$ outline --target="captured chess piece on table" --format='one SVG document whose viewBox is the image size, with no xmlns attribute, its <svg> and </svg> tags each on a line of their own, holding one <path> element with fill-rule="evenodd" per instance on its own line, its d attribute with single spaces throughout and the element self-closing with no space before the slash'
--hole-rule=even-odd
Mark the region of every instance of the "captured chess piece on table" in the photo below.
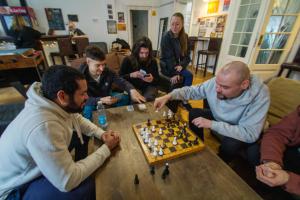
<svg viewBox="0 0 300 200">
<path fill-rule="evenodd" d="M 137 174 L 136 173 L 134 180 L 134 184 L 137 185 L 139 184 L 139 179 Z"/>
</svg>

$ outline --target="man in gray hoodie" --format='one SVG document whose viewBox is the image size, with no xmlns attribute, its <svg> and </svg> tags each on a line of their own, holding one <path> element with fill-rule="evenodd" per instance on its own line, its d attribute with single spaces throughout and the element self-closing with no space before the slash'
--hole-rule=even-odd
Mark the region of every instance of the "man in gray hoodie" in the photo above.
<svg viewBox="0 0 300 200">
<path fill-rule="evenodd" d="M 41 83 L 36 82 L 32 85 L 27 93 L 28 99 L 25 103 L 25 107 L 15 119 L 10 124 L 4 132 L 0 139 L 0 199 L 69 199 L 95 199 L 95 185 L 94 180 L 89 176 L 98 168 L 99 168 L 110 155 L 112 150 L 118 145 L 120 140 L 119 134 L 113 131 L 104 131 L 79 114 L 82 110 L 88 97 L 87 92 L 87 83 L 83 75 L 78 71 L 66 66 L 52 66 L 44 75 Z M 82 135 L 93 136 L 102 140 L 104 144 L 94 152 L 84 159 L 74 162 L 68 148 L 71 144 L 71 140 L 73 133 L 83 144 Z"/>
<path fill-rule="evenodd" d="M 256 75 L 251 75 L 247 65 L 239 61 L 235 61 L 227 64 L 219 71 L 216 77 L 198 85 L 177 89 L 166 95 L 155 100 L 154 104 L 155 108 L 160 109 L 167 101 L 176 99 L 183 100 L 194 100 L 207 99 L 210 109 L 192 109 L 189 113 L 189 125 L 193 132 L 199 136 L 204 141 L 203 128 L 208 128 L 218 133 L 223 136 L 219 152 L 219 156 L 226 162 L 230 162 L 236 154 L 241 148 L 246 147 L 257 141 L 261 133 L 269 106 L 270 102 L 269 92 L 267 87 Z"/>
</svg>

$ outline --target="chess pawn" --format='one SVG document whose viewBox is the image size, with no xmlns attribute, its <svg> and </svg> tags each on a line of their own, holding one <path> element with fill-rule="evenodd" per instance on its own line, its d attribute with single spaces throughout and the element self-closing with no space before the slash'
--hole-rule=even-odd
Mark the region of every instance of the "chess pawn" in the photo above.
<svg viewBox="0 0 300 200">
<path fill-rule="evenodd" d="M 140 134 L 143 138 L 144 133 L 144 129 L 142 128 L 141 127 Z"/>
<path fill-rule="evenodd" d="M 152 132 L 155 132 L 155 126 L 152 126 Z"/>
<path fill-rule="evenodd" d="M 146 145 L 149 141 L 149 138 L 147 134 L 144 140 L 144 142 Z"/>
<path fill-rule="evenodd" d="M 174 136 L 173 143 L 171 144 L 176 145 L 177 145 L 177 138 L 175 137 Z"/>
<path fill-rule="evenodd" d="M 161 156 L 164 154 L 163 151 L 163 149 L 161 147 L 158 154 Z"/>
<path fill-rule="evenodd" d="M 162 129 L 160 127 L 159 131 L 159 135 L 162 135 L 163 133 Z"/>
<path fill-rule="evenodd" d="M 158 140 L 156 138 L 154 141 L 154 146 L 157 146 L 158 144 Z"/>
<path fill-rule="evenodd" d="M 151 138 L 149 138 L 148 143 L 148 147 L 151 147 L 152 146 L 152 142 Z"/>
<path fill-rule="evenodd" d="M 154 148 L 153 151 L 152 155 L 153 153 L 153 157 L 154 155 L 156 158 L 157 154 L 157 148 Z"/>
</svg>

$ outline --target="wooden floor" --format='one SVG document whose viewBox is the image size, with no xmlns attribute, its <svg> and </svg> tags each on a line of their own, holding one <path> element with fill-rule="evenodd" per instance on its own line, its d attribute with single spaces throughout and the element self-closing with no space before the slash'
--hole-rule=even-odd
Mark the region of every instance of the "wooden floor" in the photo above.
<svg viewBox="0 0 300 200">
<path fill-rule="evenodd" d="M 7 88 L 0 88 L 0 105 L 3 104 L 22 102 L 26 101 L 25 100 L 24 97 L 19 94 L 13 87 L 9 87 Z M 217 152 L 219 146 L 219 142 L 212 136 L 210 135 L 208 130 L 204 130 L 205 138 L 205 144 L 209 146 L 215 152 Z M 194 74 L 195 70 L 191 69 L 189 70 L 192 71 L 194 75 L 193 85 L 201 83 L 211 78 L 212 78 L 212 74 L 208 73 L 207 73 L 206 77 L 203 77 L 203 74 L 201 70 L 196 73 L 198 74 Z M 194 100 L 190 102 L 193 108 L 202 108 L 203 106 L 203 102 L 202 100 L 198 100 L 196 101 Z M 178 111 L 183 119 L 187 121 L 188 119 L 188 113 L 185 109 L 179 108 Z"/>
</svg>

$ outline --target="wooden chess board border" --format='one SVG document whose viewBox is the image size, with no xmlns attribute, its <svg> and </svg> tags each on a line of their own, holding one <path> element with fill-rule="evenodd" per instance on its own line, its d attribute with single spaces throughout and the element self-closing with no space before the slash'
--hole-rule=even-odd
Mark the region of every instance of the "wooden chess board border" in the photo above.
<svg viewBox="0 0 300 200">
<path fill-rule="evenodd" d="M 136 127 L 142 126 L 146 126 L 147 122 L 143 122 L 141 123 L 133 124 L 132 127 L 136 137 L 141 147 L 144 154 L 149 165 L 155 165 L 174 159 L 203 150 L 205 146 L 203 142 L 200 139 L 198 145 L 194 145 L 185 149 L 183 149 L 179 151 L 173 152 L 168 153 L 170 154 L 164 154 L 163 156 L 159 156 L 159 155 L 155 157 L 150 154 L 152 153 L 149 153 L 149 149 L 146 143 L 145 145 L 143 139 L 140 135 L 140 129 Z M 162 123 L 166 121 L 165 119 L 159 119 L 157 120 L 150 120 L 151 124 L 155 123 L 156 125 L 158 120 L 162 122 Z M 195 137 L 196 137 L 194 133 L 188 128 L 185 128 L 187 132 Z M 150 126 L 149 129 L 151 128 Z"/>
</svg>

